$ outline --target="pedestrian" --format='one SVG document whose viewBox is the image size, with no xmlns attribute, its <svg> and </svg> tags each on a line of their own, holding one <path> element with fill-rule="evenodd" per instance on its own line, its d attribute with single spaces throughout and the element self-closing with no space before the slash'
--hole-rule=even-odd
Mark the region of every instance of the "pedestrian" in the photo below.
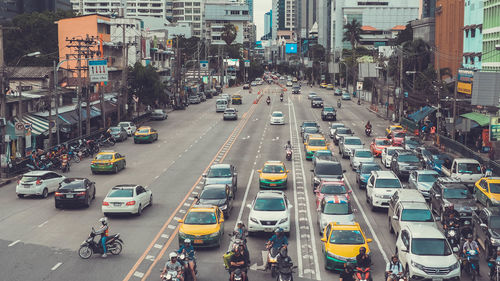
<svg viewBox="0 0 500 281">
<path fill-rule="evenodd" d="M 490 160 L 495 161 L 495 151 L 493 147 L 494 146 L 491 146 L 489 151 L 488 156 Z"/>
<path fill-rule="evenodd" d="M 481 152 L 482 146 L 482 139 L 480 135 L 476 140 L 476 143 L 475 144 L 478 151 L 479 152 Z"/>
<path fill-rule="evenodd" d="M 437 127 L 433 125 L 430 130 L 431 138 L 433 140 L 435 140 L 436 128 Z"/>
</svg>

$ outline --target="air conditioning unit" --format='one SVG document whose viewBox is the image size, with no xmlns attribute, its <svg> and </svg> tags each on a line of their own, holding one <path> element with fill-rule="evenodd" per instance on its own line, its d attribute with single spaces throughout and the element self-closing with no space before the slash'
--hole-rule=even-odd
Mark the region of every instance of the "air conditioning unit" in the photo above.
<svg viewBox="0 0 500 281">
<path fill-rule="evenodd" d="M 446 123 L 451 124 L 453 124 L 454 118 L 452 117 L 447 117 L 445 118 L 446 122 Z"/>
</svg>

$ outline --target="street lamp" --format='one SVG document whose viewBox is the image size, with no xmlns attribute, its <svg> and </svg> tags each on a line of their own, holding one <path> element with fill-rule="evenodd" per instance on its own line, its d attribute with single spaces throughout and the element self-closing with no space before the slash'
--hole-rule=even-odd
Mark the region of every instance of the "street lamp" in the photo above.
<svg viewBox="0 0 500 281">
<path fill-rule="evenodd" d="M 37 51 L 35 52 L 29 53 L 21 56 L 16 63 L 15 66 L 19 66 L 18 65 L 23 58 L 26 57 L 37 57 L 41 55 L 41 52 Z"/>
</svg>

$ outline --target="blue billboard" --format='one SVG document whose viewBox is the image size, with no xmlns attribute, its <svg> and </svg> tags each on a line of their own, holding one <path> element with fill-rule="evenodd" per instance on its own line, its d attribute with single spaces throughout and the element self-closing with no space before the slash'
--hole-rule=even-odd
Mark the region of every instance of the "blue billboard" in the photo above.
<svg viewBox="0 0 500 281">
<path fill-rule="evenodd" d="M 295 43 L 286 43 L 286 48 L 285 50 L 286 54 L 296 54 L 297 52 L 297 44 Z"/>
</svg>

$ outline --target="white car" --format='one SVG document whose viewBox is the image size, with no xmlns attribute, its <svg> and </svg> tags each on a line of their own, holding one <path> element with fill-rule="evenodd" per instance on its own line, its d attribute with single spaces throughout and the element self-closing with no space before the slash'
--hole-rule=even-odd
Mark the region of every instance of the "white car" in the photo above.
<svg viewBox="0 0 500 281">
<path fill-rule="evenodd" d="M 374 158 L 370 150 L 368 149 L 355 149 L 353 154 L 350 158 L 350 164 L 351 168 L 355 171 L 359 168 L 360 164 L 364 162 L 374 162 Z"/>
<path fill-rule="evenodd" d="M 397 147 L 391 146 L 390 147 L 386 147 L 382 150 L 381 157 L 382 164 L 387 168 L 390 168 L 392 156 L 395 152 L 397 150 L 402 150 L 405 148 L 401 147 Z"/>
<path fill-rule="evenodd" d="M 152 191 L 139 185 L 127 184 L 119 185 L 112 188 L 108 193 L 104 199 L 102 205 L 102 211 L 105 216 L 109 214 L 116 213 L 127 213 L 141 215 L 144 208 L 148 206 L 152 206 L 153 202 L 153 198 Z"/>
<path fill-rule="evenodd" d="M 270 123 L 271 125 L 276 124 L 284 125 L 285 124 L 284 120 L 284 116 L 282 112 L 280 111 L 274 111 L 271 115 Z"/>
<path fill-rule="evenodd" d="M 318 212 L 318 221 L 319 231 L 322 236 L 325 227 L 331 222 L 336 222 L 343 225 L 346 224 L 350 224 L 354 223 L 354 216 L 352 208 L 351 203 L 347 197 L 342 195 L 336 195 L 323 198 L 317 210 Z"/>
<path fill-rule="evenodd" d="M 131 136 L 134 134 L 137 129 L 136 125 L 132 122 L 128 121 L 123 121 L 125 122 L 120 122 L 118 123 L 118 127 L 122 127 L 126 130 L 128 135 Z"/>
<path fill-rule="evenodd" d="M 402 185 L 398 177 L 391 171 L 372 171 L 371 175 L 367 182 L 366 191 L 366 198 L 372 210 L 378 207 L 384 208 L 388 208 L 390 199 L 396 190 L 402 189 Z"/>
<path fill-rule="evenodd" d="M 247 226 L 250 233 L 261 232 L 267 232 L 272 233 L 279 227 L 283 229 L 285 233 L 290 233 L 290 210 L 292 207 L 283 191 L 271 190 L 266 190 L 264 191 L 259 191 L 251 204 L 247 205 L 250 209 L 249 217 Z"/>
<path fill-rule="evenodd" d="M 54 192 L 58 189 L 59 185 L 66 177 L 52 171 L 32 171 L 23 175 L 23 176 L 18 182 L 16 188 L 16 194 L 20 199 L 26 195 L 38 195 L 46 198 L 48 194 Z"/>
<path fill-rule="evenodd" d="M 345 136 L 340 139 L 339 144 L 339 154 L 342 154 L 342 158 L 349 158 L 353 155 L 353 151 L 357 149 L 361 149 L 365 147 L 364 146 L 360 138 L 358 137 L 349 136 Z"/>
</svg>

